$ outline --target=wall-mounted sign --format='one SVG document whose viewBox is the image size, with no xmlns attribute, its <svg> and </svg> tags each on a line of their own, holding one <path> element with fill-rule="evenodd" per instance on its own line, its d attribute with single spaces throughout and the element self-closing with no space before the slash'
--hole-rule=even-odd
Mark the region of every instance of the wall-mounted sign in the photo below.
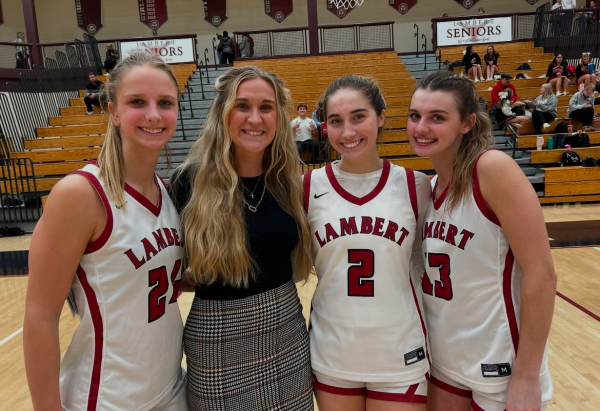
<svg viewBox="0 0 600 411">
<path fill-rule="evenodd" d="M 156 32 L 168 19 L 166 0 L 138 0 L 139 13 L 141 22 Z"/>
<path fill-rule="evenodd" d="M 227 0 L 203 0 L 204 16 L 204 20 L 210 23 L 215 27 L 219 27 L 221 23 L 227 20 Z"/>
<path fill-rule="evenodd" d="M 437 46 L 446 46 L 488 43 L 505 42 L 512 41 L 512 17 L 501 17 L 499 18 L 487 18 L 451 21 L 437 23 Z"/>
<path fill-rule="evenodd" d="M 355 8 L 350 8 L 346 9 L 342 8 L 338 8 L 334 5 L 332 0 L 327 0 L 327 10 L 334 14 L 341 19 L 343 19 L 347 14 L 351 12 Z"/>
<path fill-rule="evenodd" d="M 389 5 L 395 9 L 400 13 L 404 15 L 405 14 L 415 5 L 416 5 L 418 0 L 389 0 Z"/>
<path fill-rule="evenodd" d="M 78 27 L 90 34 L 93 35 L 102 28 L 102 18 L 101 14 L 102 2 L 101 0 L 75 0 L 75 4 Z"/>
<path fill-rule="evenodd" d="M 288 16 L 293 12 L 293 0 L 264 0 L 265 13 L 271 17 L 276 21 L 280 23 Z"/>
<path fill-rule="evenodd" d="M 479 1 L 477 0 L 454 0 L 466 9 L 468 10 L 469 9 L 475 4 Z"/>
<path fill-rule="evenodd" d="M 194 39 L 191 38 L 173 39 L 149 40 L 137 41 L 120 42 L 121 56 L 126 59 L 132 50 L 144 50 L 160 57 L 167 63 L 188 63 L 196 61 L 195 55 Z"/>
</svg>

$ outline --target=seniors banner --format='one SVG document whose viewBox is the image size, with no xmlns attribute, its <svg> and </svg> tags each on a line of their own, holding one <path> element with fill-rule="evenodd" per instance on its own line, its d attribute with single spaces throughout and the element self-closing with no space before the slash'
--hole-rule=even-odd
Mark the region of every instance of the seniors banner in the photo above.
<svg viewBox="0 0 600 411">
<path fill-rule="evenodd" d="M 215 27 L 219 27 L 221 23 L 227 20 L 227 0 L 203 0 L 204 14 L 204 20 L 210 23 Z"/>
<path fill-rule="evenodd" d="M 489 43 L 505 42 L 512 41 L 512 17 L 500 17 L 498 18 L 480 18 L 442 22 L 437 22 L 437 46 L 450 46 Z"/>
<path fill-rule="evenodd" d="M 454 0 L 466 9 L 470 9 L 474 4 L 478 2 L 478 0 Z"/>
<path fill-rule="evenodd" d="M 151 28 L 155 33 L 168 19 L 166 0 L 138 0 L 139 13 L 141 22 Z"/>
<path fill-rule="evenodd" d="M 264 0 L 265 12 L 269 16 L 279 23 L 280 23 L 288 16 L 293 12 L 293 0 Z"/>
<path fill-rule="evenodd" d="M 405 14 L 415 5 L 416 5 L 418 0 L 389 0 L 389 5 L 395 9 L 400 13 L 404 15 Z"/>
<path fill-rule="evenodd" d="M 102 0 L 75 0 L 75 3 L 78 27 L 90 34 L 93 35 L 102 28 L 102 17 L 101 12 L 102 4 Z"/>
</svg>

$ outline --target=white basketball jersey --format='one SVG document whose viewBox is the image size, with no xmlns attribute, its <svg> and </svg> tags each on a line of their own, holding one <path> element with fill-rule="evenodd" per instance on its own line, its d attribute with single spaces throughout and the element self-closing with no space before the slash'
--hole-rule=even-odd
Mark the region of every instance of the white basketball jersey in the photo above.
<svg viewBox="0 0 600 411">
<path fill-rule="evenodd" d="M 312 302 L 310 321 L 311 357 L 313 369 L 325 375 L 346 380 L 369 382 L 402 382 L 408 385 L 423 381 L 429 369 L 424 323 L 409 272 L 413 243 L 420 235 L 417 231 L 418 200 L 414 172 L 391 164 L 386 159 L 375 188 L 362 197 L 352 194 L 341 185 L 336 174 L 343 173 L 330 163 L 324 168 L 308 172 L 304 177 L 305 205 L 313 239 L 313 257 L 319 281 Z M 354 187 L 361 187 L 363 175 L 345 173 L 344 180 Z M 429 192 L 427 177 L 418 172 L 419 184 Z"/>
<path fill-rule="evenodd" d="M 104 205 L 107 215 L 106 229 L 95 242 L 89 244 L 80 262 L 72 287 L 80 322 L 60 367 L 60 385 L 63 407 L 68 411 L 148 410 L 170 392 L 181 371 L 183 325 L 177 302 L 183 252 L 181 241 L 181 229 L 178 216 L 162 180 L 156 177 L 161 197 L 157 207 L 127 184 L 125 191 L 126 208 L 120 209 L 106 196 L 103 183 L 98 179 L 99 169 L 93 163 L 76 172 L 86 177 L 96 190 Z"/>
<path fill-rule="evenodd" d="M 522 272 L 513 255 L 507 238 L 497 218 L 487 205 L 480 191 L 475 164 L 472 193 L 450 213 L 447 208 L 446 191 L 430 205 L 423 227 L 423 250 L 426 270 L 422 280 L 423 299 L 427 324 L 433 369 L 439 369 L 459 383 L 483 392 L 496 392 L 508 384 L 513 369 L 519 341 L 519 320 Z M 544 356 L 540 375 L 548 372 L 547 364 Z M 432 180 L 435 194 L 436 175 Z"/>
</svg>

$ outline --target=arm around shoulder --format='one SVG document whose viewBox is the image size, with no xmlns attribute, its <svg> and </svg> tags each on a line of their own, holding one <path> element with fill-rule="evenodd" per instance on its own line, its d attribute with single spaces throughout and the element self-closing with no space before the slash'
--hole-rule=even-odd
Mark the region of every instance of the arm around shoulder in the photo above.
<svg viewBox="0 0 600 411">
<path fill-rule="evenodd" d="M 59 385 L 60 350 L 58 328 L 60 315 L 74 278 L 80 260 L 89 242 L 103 231 L 106 220 L 106 214 L 100 199 L 91 185 L 81 176 L 68 176 L 57 184 L 52 191 L 44 208 L 44 212 L 33 233 L 29 255 L 29 273 L 23 339 L 26 369 L 34 410 L 62 410 L 60 402 Z"/>
</svg>

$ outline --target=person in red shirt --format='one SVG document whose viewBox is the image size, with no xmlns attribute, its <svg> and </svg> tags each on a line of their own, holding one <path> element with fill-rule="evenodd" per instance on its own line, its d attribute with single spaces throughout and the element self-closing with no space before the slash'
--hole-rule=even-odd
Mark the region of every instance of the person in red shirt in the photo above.
<svg viewBox="0 0 600 411">
<path fill-rule="evenodd" d="M 517 92 L 513 84 L 509 83 L 512 78 L 509 74 L 502 74 L 500 80 L 496 83 L 492 89 L 491 94 L 492 103 L 495 104 L 500 101 L 499 93 L 504 91 L 509 88 L 512 90 L 512 102 L 516 102 L 518 97 L 517 96 Z"/>
</svg>

